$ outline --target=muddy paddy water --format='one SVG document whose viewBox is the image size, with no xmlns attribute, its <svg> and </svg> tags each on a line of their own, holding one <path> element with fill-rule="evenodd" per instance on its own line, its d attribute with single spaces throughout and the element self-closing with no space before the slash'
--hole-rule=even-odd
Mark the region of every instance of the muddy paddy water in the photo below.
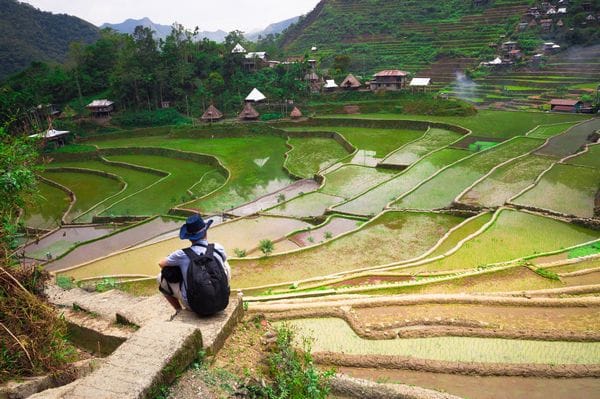
<svg viewBox="0 0 600 399">
<path fill-rule="evenodd" d="M 594 378 L 548 378 L 526 377 L 509 377 L 499 376 L 485 377 L 435 373 L 405 370 L 397 370 L 354 368 L 340 367 L 339 371 L 353 377 L 388 383 L 398 383 L 412 385 L 442 391 L 462 397 L 473 399 L 513 399 L 517 398 L 538 399 L 556 399 L 589 398 L 597 397 L 600 390 L 600 379 Z"/>
<path fill-rule="evenodd" d="M 334 216 L 321 226 L 310 230 L 301 232 L 290 237 L 290 240 L 301 246 L 309 246 L 326 241 L 349 231 L 354 230 L 364 223 L 364 221 L 344 217 Z"/>
<path fill-rule="evenodd" d="M 87 264 L 64 273 L 77 279 L 104 276 L 133 275 L 142 275 L 153 276 L 159 272 L 158 262 L 174 250 L 185 247 L 189 242 L 183 241 L 178 238 L 174 238 L 141 247 L 137 247 Z M 265 216 L 242 218 L 212 227 L 209 231 L 209 241 L 221 243 L 226 249 L 229 257 L 234 257 L 234 248 L 242 249 L 249 252 L 258 246 L 260 240 L 264 239 L 279 240 L 289 233 L 309 227 L 309 224 L 296 219 Z M 180 226 L 182 222 L 178 222 L 176 226 Z"/>
</svg>

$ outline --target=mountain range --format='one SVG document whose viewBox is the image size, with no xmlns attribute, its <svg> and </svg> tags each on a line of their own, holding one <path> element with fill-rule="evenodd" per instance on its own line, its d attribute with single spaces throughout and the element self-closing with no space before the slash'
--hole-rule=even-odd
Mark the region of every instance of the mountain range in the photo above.
<svg viewBox="0 0 600 399">
<path fill-rule="evenodd" d="M 44 12 L 28 4 L 19 2 L 15 0 L 0 0 L 0 80 L 27 67 L 34 61 L 47 61 L 64 62 L 71 42 L 76 41 L 87 43 L 91 43 L 99 38 L 99 28 L 79 18 L 63 14 L 55 14 L 48 12 Z"/>
</svg>

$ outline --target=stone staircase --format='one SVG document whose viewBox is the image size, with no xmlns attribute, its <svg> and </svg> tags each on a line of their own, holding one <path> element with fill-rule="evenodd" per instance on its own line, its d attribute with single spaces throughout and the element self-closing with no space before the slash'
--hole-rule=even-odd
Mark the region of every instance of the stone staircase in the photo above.
<svg viewBox="0 0 600 399">
<path fill-rule="evenodd" d="M 137 297 L 115 290 L 99 293 L 90 293 L 80 289 L 64 290 L 57 287 L 50 287 L 47 292 L 49 300 L 60 307 L 82 310 L 86 313 L 108 321 L 113 324 L 117 322 L 135 325 L 140 328 L 131 334 L 106 360 L 102 366 L 87 376 L 63 387 L 47 390 L 32 396 L 33 399 L 46 398 L 100 399 L 127 398 L 145 398 L 153 396 L 161 384 L 169 383 L 198 356 L 199 351 L 209 354 L 214 354 L 222 347 L 226 339 L 243 315 L 243 310 L 241 297 L 233 298 L 225 311 L 209 318 L 199 318 L 192 312 L 183 310 L 176 313 L 161 295 L 143 298 Z"/>
</svg>

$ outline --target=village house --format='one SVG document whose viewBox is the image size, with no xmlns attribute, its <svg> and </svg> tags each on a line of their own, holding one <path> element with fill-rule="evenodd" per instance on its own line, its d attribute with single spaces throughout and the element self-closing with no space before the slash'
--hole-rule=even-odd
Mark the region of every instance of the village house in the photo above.
<svg viewBox="0 0 600 399">
<path fill-rule="evenodd" d="M 51 125 L 47 131 L 40 133 L 29 135 L 30 138 L 38 138 L 43 140 L 44 144 L 48 145 L 49 144 L 53 144 L 57 147 L 60 147 L 66 144 L 67 140 L 71 133 L 70 131 L 61 131 L 53 129 Z"/>
<path fill-rule="evenodd" d="M 253 88 L 253 89 L 245 99 L 246 102 L 252 102 L 257 103 L 266 100 L 266 96 L 256 88 Z"/>
<path fill-rule="evenodd" d="M 245 48 L 239 43 L 237 43 L 232 50 L 231 53 L 236 54 L 236 53 L 240 54 L 244 54 L 247 52 Z"/>
<path fill-rule="evenodd" d="M 269 65 L 268 64 L 268 54 L 265 52 L 250 52 L 245 55 L 243 66 L 246 70 L 252 72 Z"/>
<path fill-rule="evenodd" d="M 353 74 L 349 74 L 342 82 L 340 85 L 342 89 L 348 90 L 352 89 L 353 90 L 359 89 L 361 87 L 361 83 L 360 82 Z"/>
<path fill-rule="evenodd" d="M 550 30 L 553 24 L 553 20 L 551 19 L 543 19 L 541 20 L 540 21 L 540 25 L 543 30 L 548 31 Z"/>
<path fill-rule="evenodd" d="M 295 106 L 290 114 L 290 117 L 293 119 L 298 119 L 302 117 L 303 116 L 301 111 L 296 107 Z"/>
<path fill-rule="evenodd" d="M 509 51 L 508 56 L 511 61 L 516 61 L 520 60 L 523 56 L 523 54 L 521 51 L 521 50 L 516 49 L 514 50 Z"/>
<path fill-rule="evenodd" d="M 113 112 L 114 108 L 114 102 L 110 101 L 106 99 L 99 100 L 94 100 L 85 107 L 91 112 L 93 117 L 108 117 Z"/>
<path fill-rule="evenodd" d="M 240 113 L 239 115 L 239 119 L 247 121 L 256 120 L 258 119 L 260 115 L 251 104 L 250 102 L 246 102 L 243 109 Z"/>
<path fill-rule="evenodd" d="M 339 87 L 335 82 L 334 80 L 330 79 L 325 81 L 325 85 L 322 87 L 327 91 L 334 91 Z"/>
<path fill-rule="evenodd" d="M 553 99 L 550 101 L 551 111 L 557 112 L 562 112 L 579 113 L 583 105 L 582 101 L 577 100 L 559 99 Z"/>
<path fill-rule="evenodd" d="M 409 73 L 404 71 L 398 70 L 383 70 L 374 75 L 372 80 L 369 83 L 370 88 L 372 91 L 385 90 L 395 91 L 404 89 L 407 85 L 407 78 Z"/>
<path fill-rule="evenodd" d="M 223 118 L 223 114 L 213 105 L 211 104 L 204 113 L 201 118 L 204 122 L 210 122 L 217 121 Z"/>
<path fill-rule="evenodd" d="M 513 41 L 508 41 L 503 43 L 501 49 L 505 52 L 510 52 L 510 51 L 518 49 L 518 43 Z"/>
</svg>

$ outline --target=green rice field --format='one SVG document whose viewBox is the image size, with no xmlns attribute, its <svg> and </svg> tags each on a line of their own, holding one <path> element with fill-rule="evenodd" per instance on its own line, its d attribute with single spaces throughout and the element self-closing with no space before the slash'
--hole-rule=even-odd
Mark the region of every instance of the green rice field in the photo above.
<svg viewBox="0 0 600 399">
<path fill-rule="evenodd" d="M 498 207 L 503 205 L 512 197 L 527 187 L 534 183 L 535 179 L 544 171 L 552 165 L 555 160 L 551 158 L 533 155 L 528 156 L 518 159 L 497 169 L 482 181 L 478 183 L 460 198 L 459 202 L 477 206 L 490 207 Z"/>
<path fill-rule="evenodd" d="M 493 214 L 490 212 L 481 214 L 469 219 L 461 226 L 450 234 L 441 244 L 441 245 L 428 256 L 430 258 L 444 254 L 454 248 L 461 241 L 472 234 L 476 233 L 479 230 L 492 219 Z"/>
<path fill-rule="evenodd" d="M 74 192 L 76 199 L 75 203 L 66 218 L 68 222 L 74 221 L 95 205 L 120 192 L 124 187 L 124 183 L 119 180 L 90 173 L 72 172 L 56 172 L 51 169 L 47 169 L 41 176 L 60 184 L 68 188 Z M 83 217 L 84 221 L 88 218 Z"/>
<path fill-rule="evenodd" d="M 422 157 L 435 150 L 446 146 L 452 143 L 462 137 L 460 134 L 446 130 L 433 128 L 428 130 L 424 136 L 415 141 L 404 146 L 391 154 L 382 161 L 386 164 L 403 165 L 410 165 L 417 161 Z"/>
<path fill-rule="evenodd" d="M 517 364 L 597 364 L 600 358 L 600 342 L 560 342 L 464 337 L 443 337 L 382 340 L 370 340 L 359 337 L 343 319 L 325 318 L 323 319 L 303 319 L 287 321 L 290 326 L 298 331 L 299 335 L 312 338 L 312 351 L 341 353 L 355 355 L 371 355 L 400 356 L 413 358 L 453 362 L 500 363 Z M 323 334 L 324 331 L 335 331 L 335 334 Z"/>
<path fill-rule="evenodd" d="M 538 138 L 542 138 L 544 139 L 555 136 L 564 132 L 579 122 L 567 122 L 563 123 L 551 125 L 542 125 L 536 128 L 528 134 L 528 137 Z"/>
<path fill-rule="evenodd" d="M 329 138 L 298 138 L 290 137 L 288 143 L 292 148 L 288 153 L 285 165 L 292 174 L 304 178 L 312 178 L 317 172 L 334 164 L 339 160 L 349 154 L 341 145 L 334 140 Z"/>
<path fill-rule="evenodd" d="M 513 210 L 505 209 L 499 211 L 498 217 L 494 224 L 480 235 L 466 242 L 458 251 L 439 260 L 413 267 L 400 269 L 409 272 L 434 271 L 443 271 L 468 269 L 500 262 L 504 262 L 546 252 L 556 251 L 600 238 L 600 232 L 563 222 L 550 218 Z"/>
<path fill-rule="evenodd" d="M 51 229 L 59 225 L 61 218 L 69 207 L 70 199 L 65 191 L 43 182 L 38 182 L 39 193 L 33 199 L 31 204 L 25 208 L 24 223 L 28 226 L 40 229 Z"/>
<path fill-rule="evenodd" d="M 513 200 L 514 203 L 524 205 L 551 210 L 565 214 L 583 217 L 594 217 L 594 199 L 600 185 L 600 169 L 560 164 L 555 164 L 542 178 L 537 185 Z"/>
<path fill-rule="evenodd" d="M 169 174 L 168 176 L 142 191 L 135 193 L 125 201 L 116 204 L 107 211 L 117 215 L 143 215 L 166 214 L 170 208 L 192 199 L 187 191 L 198 184 L 199 189 L 194 194 L 198 196 L 204 195 L 220 186 L 214 184 L 206 185 L 202 183 L 203 178 L 211 173 L 214 169 L 209 165 L 181 159 L 150 155 L 111 155 L 106 157 L 110 161 L 121 162 L 150 168 L 154 167 Z M 224 177 L 221 182 L 224 183 Z"/>
<path fill-rule="evenodd" d="M 361 193 L 369 188 L 374 186 L 387 180 L 397 172 L 384 169 L 379 169 L 355 165 L 345 165 L 325 175 L 325 185 L 319 190 L 323 193 L 347 199 Z"/>
<path fill-rule="evenodd" d="M 284 138 L 272 135 L 228 137 L 210 139 L 202 138 L 172 138 L 161 136 L 154 136 L 144 137 L 143 146 L 168 148 L 172 149 L 213 155 L 217 157 L 230 172 L 229 182 L 210 195 L 189 204 L 185 207 L 201 210 L 206 213 L 217 212 L 240 205 L 256 198 L 284 187 L 292 182 L 282 166 L 284 161 L 284 154 L 289 150 L 286 146 Z M 100 140 L 94 143 L 103 148 L 136 147 L 140 145 L 140 140 L 136 138 L 120 138 L 109 140 Z"/>
<path fill-rule="evenodd" d="M 590 145 L 588 151 L 582 154 L 572 158 L 571 158 L 565 162 L 569 164 L 581 166 L 585 166 L 593 168 L 600 169 L 600 145 Z"/>
<path fill-rule="evenodd" d="M 446 148 L 431 154 L 425 157 L 408 169 L 404 171 L 397 176 L 350 200 L 333 208 L 335 210 L 342 212 L 360 215 L 373 215 L 383 210 L 388 203 L 395 200 L 416 186 L 422 181 L 441 169 L 472 154 L 468 151 L 459 149 Z"/>
<path fill-rule="evenodd" d="M 487 173 L 495 166 L 510 159 L 524 154 L 536 148 L 543 142 L 539 139 L 534 139 L 519 137 L 481 152 L 456 164 L 444 170 L 439 174 L 393 204 L 394 207 L 406 209 L 434 209 L 447 207 L 465 189 Z"/>
<path fill-rule="evenodd" d="M 347 119 L 351 118 L 360 119 L 405 120 L 421 120 L 447 123 L 457 125 L 472 130 L 473 134 L 477 136 L 506 138 L 523 135 L 537 126 L 557 123 L 585 121 L 590 116 L 567 114 L 554 114 L 535 112 L 519 112 L 509 111 L 479 110 L 476 115 L 463 117 L 451 116 L 416 115 L 396 114 L 384 114 L 329 115 L 324 118 L 338 118 Z"/>
<path fill-rule="evenodd" d="M 315 131 L 322 132 L 324 131 L 341 133 L 354 147 L 361 150 L 374 151 L 377 158 L 382 158 L 391 152 L 404 145 L 419 138 L 423 135 L 424 131 L 401 129 L 380 129 L 356 127 L 328 126 L 301 126 L 297 127 L 284 128 L 288 131 L 299 131 L 306 132 Z"/>
<path fill-rule="evenodd" d="M 320 246 L 286 255 L 276 255 L 258 259 L 248 259 L 232 260 L 232 285 L 241 288 L 305 279 L 338 272 L 370 267 L 410 259 L 423 253 L 433 246 L 448 230 L 462 221 L 459 217 L 440 214 L 389 211 L 379 216 L 355 232 L 324 243 Z"/>
</svg>

